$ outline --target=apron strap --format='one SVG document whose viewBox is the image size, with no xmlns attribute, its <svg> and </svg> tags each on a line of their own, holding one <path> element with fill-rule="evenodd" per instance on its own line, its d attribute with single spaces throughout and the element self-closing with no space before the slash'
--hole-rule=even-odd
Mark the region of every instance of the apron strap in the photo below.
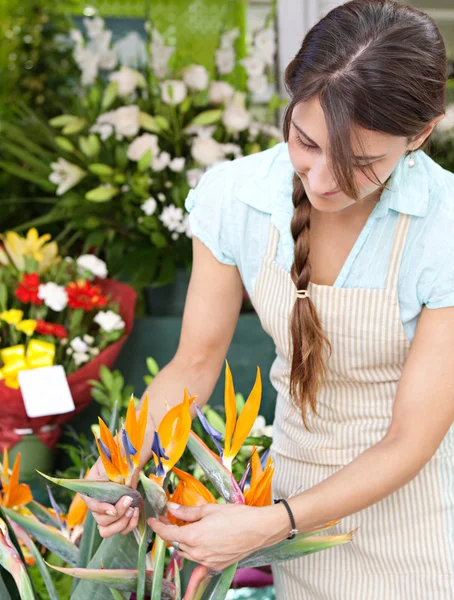
<svg viewBox="0 0 454 600">
<path fill-rule="evenodd" d="M 411 218 L 411 215 L 400 213 L 398 219 L 389 261 L 388 272 L 387 276 L 386 289 L 397 290 L 399 271 L 403 253 L 405 246 L 405 242 L 407 233 Z"/>
<path fill-rule="evenodd" d="M 274 260 L 276 256 L 280 234 L 278 229 L 274 225 L 270 224 L 269 234 L 268 239 L 267 245 L 265 253 L 265 257 L 271 260 Z"/>
</svg>

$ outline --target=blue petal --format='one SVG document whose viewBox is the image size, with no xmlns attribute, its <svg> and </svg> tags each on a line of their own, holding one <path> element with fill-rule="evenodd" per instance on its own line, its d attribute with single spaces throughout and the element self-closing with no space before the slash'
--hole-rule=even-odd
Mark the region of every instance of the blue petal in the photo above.
<svg viewBox="0 0 454 600">
<path fill-rule="evenodd" d="M 241 491 L 243 492 L 251 470 L 251 462 L 249 462 L 244 472 L 238 485 L 239 485 Z"/>
<path fill-rule="evenodd" d="M 61 514 L 62 516 L 62 512 L 53 495 L 49 486 L 46 486 L 49 497 L 52 507 L 54 510 L 56 514 L 60 524 L 60 528 L 61 528 L 63 532 L 66 528 L 66 526 L 62 519 Z"/>
<path fill-rule="evenodd" d="M 270 453 L 270 449 L 268 447 L 262 455 L 260 459 L 261 465 L 263 470 L 265 470 L 268 457 Z"/>
<path fill-rule="evenodd" d="M 165 455 L 165 450 L 162 446 L 160 440 L 159 435 L 157 431 L 155 431 L 152 446 L 152 450 L 156 455 L 159 459 L 164 458 L 165 460 L 169 460 L 169 457 Z"/>
<path fill-rule="evenodd" d="M 221 433 L 210 424 L 203 413 L 200 408 L 196 405 L 197 414 L 204 429 L 209 435 L 222 458 L 223 449 L 219 442 L 221 442 L 223 437 Z"/>
<path fill-rule="evenodd" d="M 106 444 L 99 438 L 98 441 L 101 449 L 106 458 L 111 462 L 112 462 L 112 459 L 110 451 Z"/>
<path fill-rule="evenodd" d="M 126 430 L 122 428 L 122 438 L 123 446 L 126 452 L 130 455 L 135 456 L 137 453 L 137 451 L 132 444 Z"/>
</svg>

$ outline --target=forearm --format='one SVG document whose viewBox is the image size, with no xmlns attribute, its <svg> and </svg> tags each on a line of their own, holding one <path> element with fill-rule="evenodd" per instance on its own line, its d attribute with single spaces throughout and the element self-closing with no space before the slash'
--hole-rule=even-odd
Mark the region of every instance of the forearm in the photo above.
<svg viewBox="0 0 454 600">
<path fill-rule="evenodd" d="M 289 504 L 294 514 L 297 527 L 300 531 L 305 531 L 332 521 L 355 513 L 383 499 L 413 479 L 430 457 L 422 453 L 417 443 L 398 437 L 384 439 L 360 455 L 353 461 L 322 482 L 290 499 Z M 288 519 L 281 508 L 282 535 L 290 529 Z"/>
</svg>

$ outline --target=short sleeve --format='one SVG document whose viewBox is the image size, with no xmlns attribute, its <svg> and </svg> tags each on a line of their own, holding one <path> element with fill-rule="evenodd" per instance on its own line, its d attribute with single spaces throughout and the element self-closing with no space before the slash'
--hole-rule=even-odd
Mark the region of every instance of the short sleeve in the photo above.
<svg viewBox="0 0 454 600">
<path fill-rule="evenodd" d="M 190 190 L 185 202 L 185 207 L 189 213 L 189 223 L 192 235 L 200 240 L 211 252 L 219 262 L 232 266 L 236 265 L 228 242 L 231 223 L 228 212 L 227 191 L 225 180 L 226 176 L 224 163 L 205 172 L 195 189 Z"/>
<path fill-rule="evenodd" d="M 454 250 L 451 243 L 451 248 L 446 248 L 444 260 L 434 274 L 435 275 L 431 285 L 427 286 L 423 293 L 423 303 L 430 309 L 444 308 L 454 306 Z"/>
</svg>

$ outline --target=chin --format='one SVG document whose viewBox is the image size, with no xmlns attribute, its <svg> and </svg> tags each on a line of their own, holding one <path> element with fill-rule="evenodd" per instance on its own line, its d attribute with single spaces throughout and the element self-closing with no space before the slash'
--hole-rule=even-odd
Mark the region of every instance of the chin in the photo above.
<svg viewBox="0 0 454 600">
<path fill-rule="evenodd" d="M 321 212 L 337 212 L 342 210 L 350 206 L 356 202 L 344 199 L 338 199 L 334 197 L 325 197 L 311 195 L 307 194 L 310 202 L 313 208 Z"/>
</svg>

